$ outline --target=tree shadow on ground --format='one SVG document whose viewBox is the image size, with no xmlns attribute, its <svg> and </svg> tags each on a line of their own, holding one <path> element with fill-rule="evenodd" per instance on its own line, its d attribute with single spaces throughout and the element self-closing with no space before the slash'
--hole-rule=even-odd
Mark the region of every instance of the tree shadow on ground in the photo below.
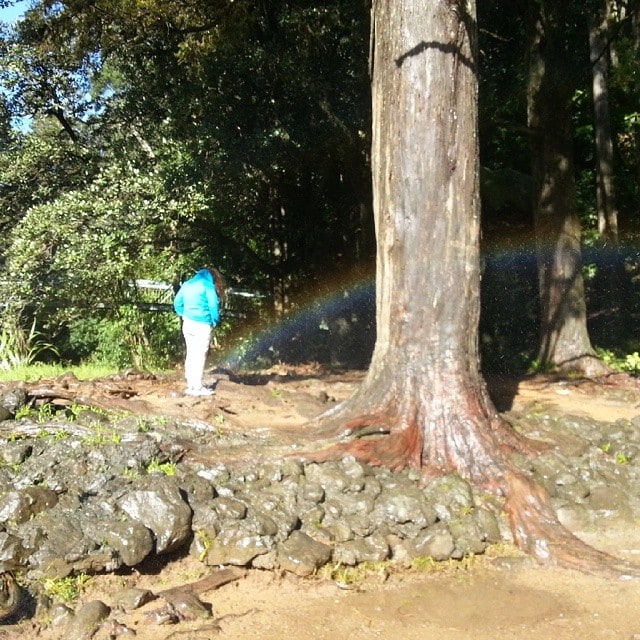
<svg viewBox="0 0 640 640">
<path fill-rule="evenodd" d="M 502 413 L 511 410 L 515 399 L 518 393 L 518 389 L 521 382 L 528 377 L 522 376 L 494 375 L 490 374 L 485 376 L 488 393 L 498 412 Z"/>
</svg>

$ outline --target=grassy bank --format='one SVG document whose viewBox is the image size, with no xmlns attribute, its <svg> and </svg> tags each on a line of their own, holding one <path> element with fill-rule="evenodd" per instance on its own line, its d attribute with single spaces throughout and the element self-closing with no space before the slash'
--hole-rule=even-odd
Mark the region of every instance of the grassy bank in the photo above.
<svg viewBox="0 0 640 640">
<path fill-rule="evenodd" d="M 74 373 L 78 379 L 87 380 L 98 378 L 113 374 L 118 372 L 111 366 L 91 364 L 72 366 L 66 366 L 62 364 L 49 364 L 35 363 L 37 364 L 26 365 L 4 370 L 0 370 L 0 383 L 4 382 L 17 381 L 33 382 L 42 379 L 49 379 L 57 377 L 69 371 Z"/>
</svg>

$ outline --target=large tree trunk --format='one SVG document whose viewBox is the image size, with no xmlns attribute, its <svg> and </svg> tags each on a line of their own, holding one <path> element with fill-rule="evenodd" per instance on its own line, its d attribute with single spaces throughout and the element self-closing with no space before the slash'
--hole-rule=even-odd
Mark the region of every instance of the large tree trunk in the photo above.
<svg viewBox="0 0 640 640">
<path fill-rule="evenodd" d="M 374 213 L 377 239 L 377 339 L 366 381 L 334 421 L 348 425 L 344 431 L 390 431 L 396 446 L 385 440 L 377 454 L 390 466 L 411 465 L 435 470 L 461 468 L 468 477 L 486 478 L 491 461 L 487 445 L 478 445 L 474 461 L 468 458 L 470 443 L 484 437 L 473 432 L 491 431 L 491 424 L 515 447 L 518 441 L 501 423 L 487 393 L 479 371 L 477 332 L 479 313 L 479 157 L 477 135 L 477 63 L 475 55 L 475 2 L 465 6 L 454 0 L 424 3 L 413 0 L 377 0 L 373 3 L 372 160 Z"/>
<path fill-rule="evenodd" d="M 580 242 L 581 230 L 576 208 L 576 193 L 572 147 L 573 135 L 571 106 L 573 87 L 567 61 L 570 57 L 565 41 L 565 2 L 530 2 L 528 27 L 530 34 L 528 83 L 528 124 L 532 132 L 532 164 L 534 203 L 534 224 L 537 247 L 541 324 L 541 339 L 538 356 L 540 365 L 565 372 L 577 372 L 588 375 L 599 375 L 608 371 L 596 356 L 588 336 Z"/>
<path fill-rule="evenodd" d="M 377 245 L 377 341 L 368 375 L 357 393 L 349 401 L 321 418 L 321 434 L 334 429 L 341 440 L 330 447 L 298 456 L 320 461 L 352 454 L 362 460 L 396 469 L 410 466 L 422 469 L 426 476 L 455 471 L 485 489 L 504 496 L 516 542 L 544 563 L 555 563 L 592 570 L 620 571 L 619 564 L 607 565 L 604 555 L 586 546 L 560 525 L 545 493 L 516 468 L 511 459 L 512 451 L 532 453 L 533 447 L 500 418 L 487 393 L 479 371 L 478 338 L 479 294 L 479 226 L 477 118 L 477 79 L 475 3 L 470 0 L 464 5 L 455 0 L 374 0 L 372 25 L 374 32 L 372 166 Z"/>
<path fill-rule="evenodd" d="M 458 13 L 456 2 L 427 3 L 429 8 L 417 10 L 418 2 L 378 1 L 375 19 L 372 162 L 375 219 L 377 234 L 377 317 L 378 337 L 365 387 L 376 389 L 371 396 L 378 399 L 388 393 L 399 401 L 407 397 L 416 410 L 433 405 L 428 395 L 441 398 L 440 384 L 449 378 L 453 386 L 444 383 L 446 396 L 460 393 L 465 397 L 479 386 L 478 355 L 475 327 L 479 316 L 479 265 L 478 244 L 479 222 L 476 71 L 474 52 L 474 25 Z M 416 390 L 421 389 L 422 399 L 416 398 Z M 402 415 L 410 408 L 397 407 Z M 429 410 L 427 420 L 434 418 Z"/>
</svg>

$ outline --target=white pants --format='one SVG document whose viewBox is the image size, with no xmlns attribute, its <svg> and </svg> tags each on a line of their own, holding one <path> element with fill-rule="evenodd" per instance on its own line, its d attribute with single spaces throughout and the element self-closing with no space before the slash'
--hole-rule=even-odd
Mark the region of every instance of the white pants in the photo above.
<svg viewBox="0 0 640 640">
<path fill-rule="evenodd" d="M 183 322 L 182 329 L 186 344 L 185 373 L 187 388 L 198 389 L 202 386 L 202 382 L 206 358 L 209 348 L 211 333 L 211 327 L 208 323 L 197 322 L 183 317 Z"/>
</svg>

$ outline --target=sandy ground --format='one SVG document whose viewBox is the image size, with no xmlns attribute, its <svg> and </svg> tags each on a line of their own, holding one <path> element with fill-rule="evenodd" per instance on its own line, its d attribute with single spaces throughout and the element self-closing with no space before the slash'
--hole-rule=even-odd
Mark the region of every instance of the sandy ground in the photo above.
<svg viewBox="0 0 640 640">
<path fill-rule="evenodd" d="M 530 638 L 541 640 L 615 639 L 628 640 L 640 638 L 640 584 L 606 580 L 567 571 L 535 568 L 525 559 L 516 557 L 511 560 L 500 558 L 498 568 L 482 560 L 469 569 L 432 573 L 407 573 L 393 575 L 380 585 L 374 578 L 349 591 L 341 589 L 334 582 L 315 579 L 304 580 L 253 571 L 246 578 L 205 595 L 218 617 L 222 637 L 231 640 L 251 638 L 270 640 L 293 638 L 313 640 L 369 640 L 374 637 L 389 640 L 507 640 Z M 171 635 L 179 629 L 158 628 L 141 630 L 140 623 L 134 624 L 140 638 L 147 640 L 175 637 L 201 639 L 212 637 L 206 629 L 200 633 L 196 630 L 207 623 L 182 623 L 193 627 L 193 633 L 184 626 L 179 637 Z M 605 541 L 597 535 L 597 541 L 617 552 L 623 539 L 625 548 L 630 542 L 623 532 L 610 532 Z M 640 540 L 636 540 L 632 548 L 624 551 L 640 553 Z"/>
<path fill-rule="evenodd" d="M 379 574 L 370 575 L 347 591 L 326 577 L 302 578 L 252 570 L 242 579 L 201 595 L 202 601 L 212 606 L 212 619 L 185 622 L 171 626 L 152 623 L 154 612 L 162 608 L 162 600 L 157 600 L 134 612 L 115 616 L 135 633 L 138 640 L 166 640 L 176 638 L 204 640 L 218 636 L 230 640 L 258 639 L 347 640 L 506 640 L 533 638 L 540 640 L 580 640 L 599 639 L 632 640 L 640 638 L 640 586 L 637 582 L 613 581 L 563 570 L 537 568 L 517 554 L 511 557 L 477 559 L 468 566 L 455 569 L 394 572 L 382 582 Z M 110 604 L 110 595 L 125 585 L 149 588 L 156 591 L 193 580 L 204 570 L 194 559 L 175 560 L 156 574 L 94 577 L 83 597 L 84 601 L 99 598 Z M 613 529 L 604 534 L 590 534 L 591 541 L 622 556 L 634 556 L 640 552 L 640 539 L 630 540 L 627 531 Z M 37 633 L 23 625 L 19 635 L 6 637 L 57 639 L 67 638 L 62 630 L 47 629 Z M 96 634 L 96 638 L 114 637 L 104 628 Z"/>
<path fill-rule="evenodd" d="M 155 623 L 154 612 L 163 606 L 159 599 L 136 611 L 114 616 L 141 640 L 202 640 L 219 637 L 229 640 L 297 638 L 303 640 L 369 640 L 376 637 L 391 640 L 507 640 L 533 638 L 540 640 L 581 640 L 585 639 L 640 640 L 640 585 L 637 581 L 609 580 L 564 570 L 538 568 L 512 548 L 504 547 L 498 552 L 453 566 L 410 570 L 372 571 L 346 588 L 328 576 L 306 578 L 252 570 L 243 578 L 199 596 L 212 607 L 213 617 L 166 626 Z M 203 420 L 222 415 L 227 426 L 244 429 L 280 423 L 290 429 L 334 402 L 349 396 L 362 377 L 359 373 L 324 376 L 311 372 L 298 378 L 278 373 L 250 381 L 220 379 L 215 399 L 183 399 L 179 378 L 131 383 L 136 392 L 131 401 L 139 411 L 184 415 Z M 640 414 L 639 404 L 632 398 L 600 394 L 591 386 L 565 384 L 543 379 L 524 381 L 493 381 L 492 386 L 500 410 L 517 409 L 534 404 L 610 422 Z M 211 570 L 189 556 L 142 567 L 127 574 L 92 577 L 80 602 L 99 599 L 111 605 L 114 593 L 126 587 L 147 588 L 155 592 L 197 580 Z M 599 527 L 577 534 L 594 546 L 640 565 L 640 528 L 632 524 L 603 521 Z M 0 627 L 0 638 L 59 640 L 67 637 L 62 628 L 40 627 L 27 620 L 17 627 Z M 99 630 L 94 637 L 100 639 L 119 637 L 113 626 Z"/>
</svg>

